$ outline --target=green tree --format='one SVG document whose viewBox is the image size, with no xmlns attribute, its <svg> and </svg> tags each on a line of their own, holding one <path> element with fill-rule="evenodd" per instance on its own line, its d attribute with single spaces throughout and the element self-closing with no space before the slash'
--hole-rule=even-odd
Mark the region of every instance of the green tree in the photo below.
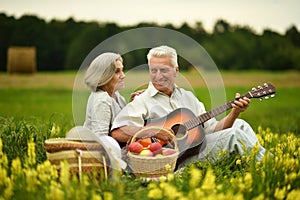
<svg viewBox="0 0 300 200">
<path fill-rule="evenodd" d="M 100 28 L 99 24 L 95 23 L 92 23 L 83 30 L 70 44 L 67 51 L 65 65 L 64 69 L 78 69 L 85 58 L 93 48 L 97 46 L 105 37 L 105 32 Z"/>
<path fill-rule="evenodd" d="M 286 38 L 292 42 L 295 46 L 300 48 L 300 34 L 296 27 L 296 26 L 293 25 L 293 26 L 286 31 L 285 36 Z"/>
<path fill-rule="evenodd" d="M 1 71 L 6 69 L 7 57 L 7 50 L 11 42 L 11 36 L 14 29 L 15 23 L 15 18 L 13 17 L 9 17 L 4 14 L 1 14 L 0 12 L 0 69 Z"/>
</svg>

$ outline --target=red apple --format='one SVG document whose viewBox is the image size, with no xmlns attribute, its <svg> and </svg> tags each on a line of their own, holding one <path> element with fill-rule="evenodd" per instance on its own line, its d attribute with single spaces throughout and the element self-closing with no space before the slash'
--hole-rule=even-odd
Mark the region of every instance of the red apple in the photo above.
<svg viewBox="0 0 300 200">
<path fill-rule="evenodd" d="M 143 149 L 140 153 L 139 155 L 144 156 L 151 156 L 149 157 L 153 156 L 153 154 L 149 149 Z"/>
<path fill-rule="evenodd" d="M 162 150 L 162 155 L 166 156 L 171 155 L 177 152 L 176 151 L 176 150 L 168 148 Z"/>
<path fill-rule="evenodd" d="M 143 150 L 143 146 L 138 142 L 135 142 L 131 143 L 128 147 L 129 151 L 130 151 L 134 153 L 139 153 Z"/>
<path fill-rule="evenodd" d="M 149 150 L 153 152 L 154 155 L 162 153 L 162 145 L 158 142 L 153 142 L 155 143 L 151 143 L 149 149 Z"/>
</svg>

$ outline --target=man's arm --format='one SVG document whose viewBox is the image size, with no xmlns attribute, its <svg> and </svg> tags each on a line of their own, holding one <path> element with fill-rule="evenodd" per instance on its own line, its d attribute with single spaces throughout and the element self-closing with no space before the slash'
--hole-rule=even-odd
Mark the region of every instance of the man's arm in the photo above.
<svg viewBox="0 0 300 200">
<path fill-rule="evenodd" d="M 231 107 L 233 107 L 230 113 L 225 117 L 221 120 L 220 120 L 216 126 L 214 131 L 217 131 L 226 129 L 232 127 L 233 124 L 238 117 L 241 112 L 245 111 L 248 107 L 250 103 L 250 99 L 246 97 L 242 98 L 238 100 L 235 100 Z M 240 96 L 240 94 L 238 92 L 236 95 L 236 98 L 239 98 Z"/>
<path fill-rule="evenodd" d="M 136 132 L 138 132 L 141 128 L 142 127 L 130 126 L 124 126 L 117 128 L 113 130 L 112 129 L 111 135 L 113 138 L 119 142 L 125 142 L 125 143 L 133 136 L 134 136 Z"/>
</svg>

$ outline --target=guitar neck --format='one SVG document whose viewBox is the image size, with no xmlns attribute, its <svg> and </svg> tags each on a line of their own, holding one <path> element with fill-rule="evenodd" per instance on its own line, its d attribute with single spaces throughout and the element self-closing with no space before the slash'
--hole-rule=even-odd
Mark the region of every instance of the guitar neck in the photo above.
<svg viewBox="0 0 300 200">
<path fill-rule="evenodd" d="M 223 113 L 232 108 L 232 103 L 235 101 L 233 100 L 228 102 L 227 103 L 222 105 L 207 112 L 203 114 L 196 118 L 198 118 L 200 124 L 202 124 L 212 118 Z"/>
<path fill-rule="evenodd" d="M 196 127 L 214 117 L 232 108 L 232 103 L 237 99 L 234 99 L 224 104 L 209 111 L 201 115 L 186 122 L 183 124 L 186 126 L 187 130 L 189 130 Z M 250 98 L 252 98 L 251 93 L 248 93 L 240 97 L 241 98 L 245 97 Z"/>
</svg>

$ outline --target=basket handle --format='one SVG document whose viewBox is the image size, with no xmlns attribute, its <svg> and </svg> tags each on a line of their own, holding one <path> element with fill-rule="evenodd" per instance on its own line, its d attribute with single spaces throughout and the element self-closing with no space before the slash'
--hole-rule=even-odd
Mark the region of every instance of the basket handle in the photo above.
<svg viewBox="0 0 300 200">
<path fill-rule="evenodd" d="M 157 133 L 162 131 L 168 134 L 172 137 L 172 141 L 174 141 L 174 149 L 177 150 L 178 150 L 177 138 L 176 137 L 171 131 L 165 128 L 161 127 L 153 126 L 148 126 L 150 127 L 145 127 L 138 131 L 131 139 L 129 143 L 130 144 L 136 141 L 142 134 L 143 137 L 141 138 L 148 138 L 156 135 Z M 149 134 L 150 132 L 150 136 Z"/>
</svg>

